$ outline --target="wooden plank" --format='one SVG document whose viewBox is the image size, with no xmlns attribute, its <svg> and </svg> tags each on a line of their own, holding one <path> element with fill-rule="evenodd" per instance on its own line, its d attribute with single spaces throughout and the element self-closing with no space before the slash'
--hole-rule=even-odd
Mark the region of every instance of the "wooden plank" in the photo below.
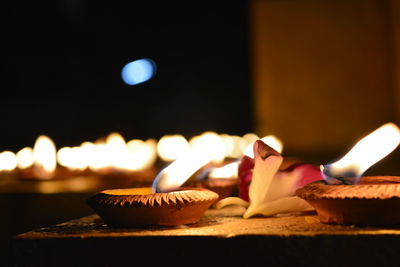
<svg viewBox="0 0 400 267">
<path fill-rule="evenodd" d="M 265 218 L 244 219 L 240 216 L 242 209 L 231 207 L 220 210 L 210 209 L 198 224 L 178 227 L 154 227 L 142 229 L 115 229 L 107 227 L 96 214 L 61 224 L 39 229 L 16 236 L 11 243 L 11 262 L 13 266 L 22 266 L 29 264 L 44 266 L 99 265 L 132 264 L 145 261 L 149 265 L 165 264 L 169 261 L 190 265 L 239 263 L 246 265 L 257 263 L 287 265 L 295 263 L 302 265 L 309 263 L 327 266 L 354 264 L 363 264 L 367 266 L 389 263 L 397 259 L 397 248 L 400 244 L 400 226 L 386 228 L 342 226 L 321 224 L 314 213 Z"/>
</svg>

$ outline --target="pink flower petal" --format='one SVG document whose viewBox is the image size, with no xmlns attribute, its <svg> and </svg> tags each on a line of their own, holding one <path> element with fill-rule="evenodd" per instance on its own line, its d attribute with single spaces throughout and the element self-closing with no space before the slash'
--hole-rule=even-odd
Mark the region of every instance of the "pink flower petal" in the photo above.
<svg viewBox="0 0 400 267">
<path fill-rule="evenodd" d="M 249 197 L 248 193 L 249 187 L 252 177 L 252 173 L 254 166 L 254 159 L 251 158 L 247 156 L 244 156 L 241 160 L 239 164 L 238 170 L 239 180 L 239 197 L 247 201 L 249 201 Z"/>
<path fill-rule="evenodd" d="M 294 180 L 291 185 L 287 192 L 291 192 L 294 193 L 297 188 L 300 188 L 309 183 L 323 179 L 321 172 L 318 166 L 311 164 L 301 163 L 297 163 L 290 166 L 283 170 L 278 171 L 275 176 L 276 179 L 290 179 Z M 254 159 L 247 156 L 245 156 L 240 160 L 238 172 L 240 181 L 239 184 L 239 197 L 249 202 L 249 187 L 252 179 L 254 166 L 255 162 Z M 262 142 L 263 141 L 258 140 L 257 151 L 255 151 L 261 158 L 265 158 L 271 155 L 280 155 L 280 154 Z M 289 181 L 286 181 L 286 187 Z"/>
<path fill-rule="evenodd" d="M 283 172 L 290 172 L 294 171 L 299 173 L 300 177 L 297 184 L 297 187 L 300 188 L 312 182 L 320 180 L 323 180 L 323 177 L 319 167 L 315 165 L 311 164 L 302 163 L 298 163 L 290 166 L 284 170 L 280 171 Z"/>
</svg>

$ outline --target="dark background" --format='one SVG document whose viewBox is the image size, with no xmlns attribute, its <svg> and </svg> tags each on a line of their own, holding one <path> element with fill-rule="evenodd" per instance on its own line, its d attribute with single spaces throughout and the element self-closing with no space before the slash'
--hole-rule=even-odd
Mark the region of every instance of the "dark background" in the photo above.
<svg viewBox="0 0 400 267">
<path fill-rule="evenodd" d="M 26 146 L 32 146 L 38 135 L 45 134 L 52 138 L 58 147 L 69 145 L 78 145 L 84 141 L 91 141 L 115 131 L 120 132 L 126 139 L 141 138 L 158 138 L 166 134 L 180 133 L 188 138 L 208 130 L 224 133 L 242 135 L 252 130 L 249 50 L 248 9 L 247 1 L 203 1 L 180 3 L 156 1 L 53 0 L 49 1 L 10 1 L 2 8 L 5 18 L 1 55 L 2 60 L 0 108 L 0 151 L 7 150 L 17 151 Z M 0 212 L 5 215 L 0 226 L 0 265 L 7 264 L 8 240 L 11 236 L 37 228 L 83 216 L 92 213 L 84 200 L 95 192 L 43 194 L 34 190 L 41 182 L 15 181 L 15 188 L 9 186 L 7 180 L 1 179 L 4 184 L 0 196 Z M 125 64 L 140 58 L 151 58 L 157 65 L 157 75 L 148 82 L 135 86 L 128 86 L 121 80 L 121 70 Z M 21 192 L 21 186 L 30 190 Z"/>
<path fill-rule="evenodd" d="M 1 39 L 1 54 L 0 151 L 8 149 L 16 151 L 25 146 L 32 146 L 37 136 L 43 134 L 50 136 L 58 146 L 77 145 L 86 140 L 94 140 L 116 130 L 126 138 L 158 138 L 165 134 L 180 133 L 189 137 L 207 130 L 241 135 L 253 131 L 260 135 L 274 134 L 284 142 L 284 154 L 318 165 L 328 163 L 341 156 L 360 138 L 388 121 L 400 122 L 400 9 L 400 0 L 372 0 L 330 1 L 308 0 L 196 1 L 185 2 L 157 1 L 54 0 L 50 1 L 8 1 L 2 7 L 3 29 Z M 13 235 L 86 215 L 93 212 L 83 203 L 91 192 L 72 192 L 45 194 L 34 188 L 52 188 L 46 182 L 18 181 L 10 178 L 11 187 L 5 179 L 0 179 L 0 212 L 4 215 L 0 223 L 0 265 L 6 261 L 8 239 Z M 132 87 L 124 84 L 120 75 L 122 67 L 128 62 L 141 58 L 151 58 L 157 65 L 157 75 L 147 83 Z M 399 149 L 367 171 L 367 175 L 398 175 L 400 154 Z"/>
<path fill-rule="evenodd" d="M 189 137 L 207 130 L 241 135 L 252 130 L 251 101 L 249 71 L 247 1 L 209 1 L 178 3 L 151 1 L 98 1 L 58 0 L 54 1 L 8 1 L 5 11 L 7 19 L 2 56 L 1 115 L 0 150 L 10 149 L 15 151 L 25 146 L 32 146 L 37 136 L 43 134 L 50 136 L 58 146 L 77 145 L 84 141 L 96 139 L 113 131 L 119 131 L 126 139 L 160 137 L 165 134 L 180 133 Z M 157 65 L 157 74 L 151 81 L 135 86 L 129 86 L 123 83 L 120 73 L 123 66 L 130 61 L 142 58 L 151 58 Z"/>
</svg>

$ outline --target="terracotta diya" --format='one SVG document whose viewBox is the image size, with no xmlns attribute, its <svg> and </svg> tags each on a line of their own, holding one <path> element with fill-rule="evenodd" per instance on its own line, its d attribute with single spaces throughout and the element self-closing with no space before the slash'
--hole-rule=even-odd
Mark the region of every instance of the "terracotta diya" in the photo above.
<svg viewBox="0 0 400 267">
<path fill-rule="evenodd" d="M 329 185 L 322 181 L 311 183 L 302 188 L 297 190 L 296 195 L 305 200 L 316 209 L 321 222 L 329 224 L 358 225 L 388 225 L 400 223 L 400 177 L 394 176 L 367 176 L 362 178 L 359 184 L 353 185 Z"/>
<path fill-rule="evenodd" d="M 197 181 L 196 186 L 203 187 L 212 191 L 218 194 L 220 196 L 219 197 L 216 201 L 216 202 L 220 200 L 237 194 L 239 179 L 237 178 L 214 178 L 210 179 L 207 179 L 199 181 Z"/>
<path fill-rule="evenodd" d="M 217 167 L 209 169 L 205 176 L 197 181 L 196 186 L 204 187 L 217 193 L 219 197 L 217 201 L 237 194 L 239 181 L 238 174 L 238 169 L 239 165 L 237 161 L 227 161 L 224 165 Z"/>
<path fill-rule="evenodd" d="M 198 222 L 205 212 L 218 198 L 218 194 L 209 190 L 202 188 L 182 188 L 173 192 L 163 193 L 152 193 L 152 187 L 146 187 L 142 188 L 134 188 L 105 190 L 92 197 L 87 200 L 87 204 L 95 210 L 107 225 L 117 227 L 140 227 L 152 225 L 172 226 L 190 224 Z"/>
</svg>

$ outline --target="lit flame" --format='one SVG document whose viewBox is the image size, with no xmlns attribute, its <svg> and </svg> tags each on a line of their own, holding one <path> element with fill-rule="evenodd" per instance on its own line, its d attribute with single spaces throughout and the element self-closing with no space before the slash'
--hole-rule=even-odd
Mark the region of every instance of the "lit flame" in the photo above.
<svg viewBox="0 0 400 267">
<path fill-rule="evenodd" d="M 198 154 L 208 155 L 211 161 L 215 163 L 221 163 L 225 158 L 226 152 L 226 148 L 224 140 L 215 132 L 207 131 L 209 132 L 205 132 L 199 136 L 195 136 L 190 140 L 191 150 L 197 151 Z"/>
<path fill-rule="evenodd" d="M 162 137 L 159 141 L 157 145 L 157 148 L 158 154 L 162 160 L 167 161 L 171 161 L 175 160 L 181 156 L 189 150 L 189 144 L 187 140 L 181 135 L 175 134 L 177 135 L 167 135 Z"/>
<path fill-rule="evenodd" d="M 328 180 L 331 178 L 356 178 L 355 184 L 360 176 L 370 167 L 393 151 L 400 144 L 400 130 L 394 123 L 387 123 L 385 124 L 362 139 L 343 157 L 339 160 L 331 164 L 321 166 L 325 179 Z"/>
<path fill-rule="evenodd" d="M 0 171 L 11 171 L 16 168 L 17 164 L 17 158 L 15 154 L 13 152 L 9 151 L 5 151 L 1 153 L 0 154 Z"/>
<path fill-rule="evenodd" d="M 119 168 L 124 168 L 126 165 L 126 163 L 128 152 L 124 138 L 118 133 L 112 133 L 106 137 L 106 153 L 104 156 L 108 158 L 109 165 L 110 167 Z"/>
<path fill-rule="evenodd" d="M 237 162 L 232 162 L 221 167 L 215 168 L 213 168 L 210 172 L 208 176 L 210 179 L 217 178 L 237 178 L 238 176 L 238 167 L 239 163 Z"/>
<path fill-rule="evenodd" d="M 151 167 L 157 159 L 156 142 L 153 138 L 145 141 L 137 139 L 133 139 L 126 143 L 123 137 L 118 133 L 113 133 L 108 135 L 105 141 L 101 140 L 96 141 L 95 143 L 87 142 L 82 143 L 80 147 L 81 159 L 90 169 L 96 172 L 117 170 L 124 171 L 139 171 Z"/>
<path fill-rule="evenodd" d="M 107 156 L 107 147 L 105 143 L 101 141 L 96 141 L 95 143 L 87 142 L 82 143 L 80 147 L 84 150 L 88 158 L 88 165 L 90 169 L 94 171 L 98 171 L 108 167 L 109 165 Z"/>
<path fill-rule="evenodd" d="M 57 153 L 57 160 L 59 164 L 69 169 L 74 170 L 84 170 L 88 165 L 87 158 L 84 150 L 80 147 L 62 147 Z"/>
<path fill-rule="evenodd" d="M 173 162 L 159 173 L 155 179 L 153 183 L 153 192 L 168 192 L 173 191 L 177 189 L 191 176 L 198 170 L 203 166 L 208 163 L 212 159 L 208 156 L 203 154 L 198 154 L 192 150 L 186 153 L 185 155 Z"/>
<path fill-rule="evenodd" d="M 226 152 L 225 157 L 234 158 L 239 158 L 243 156 L 243 152 L 240 146 L 241 144 L 242 138 L 239 136 L 230 135 L 226 134 L 221 134 L 220 136 L 224 142 L 226 148 Z"/>
<path fill-rule="evenodd" d="M 241 141 L 240 146 L 244 154 L 245 152 L 245 151 L 249 149 L 249 147 L 252 147 L 255 141 L 259 139 L 258 135 L 257 135 L 253 133 L 246 133 L 241 139 Z"/>
<path fill-rule="evenodd" d="M 25 169 L 31 167 L 34 163 L 33 149 L 30 147 L 26 147 L 17 152 L 16 157 L 17 155 L 17 167 L 20 169 Z"/>
<path fill-rule="evenodd" d="M 11 157 L 9 151 L 3 152 L 5 154 L 0 153 L 0 171 L 8 170 L 13 166 L 23 169 L 33 166 L 33 170 L 35 177 L 43 179 L 48 179 L 52 177 L 56 168 L 57 163 L 71 170 L 84 170 L 89 167 L 91 170 L 100 172 L 116 170 L 129 171 L 139 171 L 151 167 L 157 159 L 157 140 L 151 139 L 144 141 L 137 139 L 132 140 L 126 143 L 123 137 L 118 133 L 111 133 L 106 138 L 98 139 L 95 143 L 89 142 L 84 142 L 80 146 L 68 147 L 63 147 L 57 151 L 54 142 L 48 137 L 43 135 L 38 137 L 33 148 L 27 147 L 23 148 Z"/>
<path fill-rule="evenodd" d="M 57 165 L 56 158 L 56 149 L 55 145 L 51 139 L 46 136 L 42 135 L 37 138 L 33 149 L 34 163 L 34 173 L 37 178 L 46 179 L 52 178 Z"/>
<path fill-rule="evenodd" d="M 282 153 L 283 147 L 283 142 L 273 135 L 269 135 L 259 139 L 261 140 L 266 144 L 271 147 L 275 150 L 280 153 Z M 253 143 L 248 144 L 245 150 L 244 149 L 244 154 L 249 157 L 254 158 L 253 147 L 255 141 L 251 142 Z"/>
<path fill-rule="evenodd" d="M 213 132 L 206 132 L 201 135 L 193 137 L 190 141 L 190 150 L 161 171 L 154 180 L 153 185 L 153 192 L 169 192 L 177 189 L 198 170 L 205 165 L 212 161 L 215 162 L 221 162 L 225 157 L 225 144 L 221 137 L 217 134 Z"/>
<path fill-rule="evenodd" d="M 134 171 L 143 170 L 152 166 L 155 162 L 157 158 L 156 148 L 157 144 L 154 139 L 149 139 L 144 141 L 137 139 L 133 139 L 135 140 L 130 140 L 127 144 L 128 153 L 127 156 L 126 166 L 123 167 L 127 170 Z"/>
</svg>

